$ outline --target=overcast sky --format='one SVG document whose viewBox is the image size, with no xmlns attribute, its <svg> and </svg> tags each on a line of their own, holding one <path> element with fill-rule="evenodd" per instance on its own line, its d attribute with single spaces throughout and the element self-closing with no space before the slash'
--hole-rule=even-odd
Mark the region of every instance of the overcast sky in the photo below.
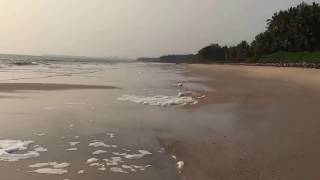
<svg viewBox="0 0 320 180">
<path fill-rule="evenodd" d="M 0 0 L 0 53 L 37 54 L 56 54 L 119 57 L 157 56 L 167 54 L 195 53 L 202 47 L 215 42 L 230 45 L 243 40 L 251 41 L 258 32 L 264 31 L 266 19 L 270 18 L 274 12 L 300 3 L 303 0 Z M 315 0 L 308 0 L 305 2 L 312 2 Z"/>
</svg>

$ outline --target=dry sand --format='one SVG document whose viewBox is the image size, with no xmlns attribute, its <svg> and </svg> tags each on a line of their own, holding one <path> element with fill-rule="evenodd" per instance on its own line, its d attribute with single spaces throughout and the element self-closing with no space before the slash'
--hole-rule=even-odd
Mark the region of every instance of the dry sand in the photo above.
<svg viewBox="0 0 320 180">
<path fill-rule="evenodd" d="M 240 73 L 243 75 L 250 76 L 254 78 L 263 78 L 280 80 L 284 80 L 291 81 L 295 83 L 298 83 L 302 85 L 306 85 L 320 88 L 320 82 L 319 69 L 313 69 L 295 68 L 279 67 L 261 66 L 257 66 L 235 65 L 212 65 L 197 64 L 189 66 L 196 72 L 200 71 L 204 73 L 208 73 L 214 71 L 223 71 L 227 72 L 234 71 L 234 73 Z"/>
</svg>

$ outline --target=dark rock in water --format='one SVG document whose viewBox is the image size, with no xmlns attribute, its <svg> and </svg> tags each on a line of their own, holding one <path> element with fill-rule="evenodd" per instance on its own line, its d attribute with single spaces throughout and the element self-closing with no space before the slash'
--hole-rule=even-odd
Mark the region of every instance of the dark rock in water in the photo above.
<svg viewBox="0 0 320 180">
<path fill-rule="evenodd" d="M 28 65 L 38 65 L 34 62 L 28 61 L 20 61 L 18 62 L 13 62 L 10 64 L 15 65 L 21 66 Z"/>
</svg>

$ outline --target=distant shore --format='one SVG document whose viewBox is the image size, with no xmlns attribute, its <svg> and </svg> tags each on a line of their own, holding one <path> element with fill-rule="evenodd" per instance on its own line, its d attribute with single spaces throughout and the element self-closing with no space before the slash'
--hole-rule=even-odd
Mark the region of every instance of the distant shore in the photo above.
<svg viewBox="0 0 320 180">
<path fill-rule="evenodd" d="M 298 63 L 259 63 L 251 62 L 253 63 L 247 62 L 248 63 L 240 62 L 242 63 L 228 62 L 208 62 L 190 61 L 173 61 L 169 62 L 165 61 L 165 62 L 160 60 L 154 59 L 153 60 L 147 61 L 148 60 L 142 61 L 144 60 L 140 61 L 138 59 L 138 62 L 153 63 L 165 63 L 184 64 L 193 64 L 214 65 L 234 65 L 257 66 L 262 66 L 281 67 L 288 67 L 305 68 L 320 69 L 320 64 L 316 63 L 304 63 L 306 62 Z"/>
<path fill-rule="evenodd" d="M 139 62 L 146 62 L 169 63 L 174 63 L 178 64 L 182 63 L 193 64 L 224 64 L 239 65 L 258 66 L 262 66 L 285 67 L 292 67 L 309 68 L 313 68 L 320 69 L 320 52 L 278 52 L 269 54 L 259 57 L 261 58 L 249 57 L 241 59 L 226 59 L 222 60 L 214 59 L 204 59 L 200 56 L 195 54 L 183 55 L 173 55 L 163 56 L 155 58 L 151 58 L 145 57 L 136 59 Z"/>
</svg>

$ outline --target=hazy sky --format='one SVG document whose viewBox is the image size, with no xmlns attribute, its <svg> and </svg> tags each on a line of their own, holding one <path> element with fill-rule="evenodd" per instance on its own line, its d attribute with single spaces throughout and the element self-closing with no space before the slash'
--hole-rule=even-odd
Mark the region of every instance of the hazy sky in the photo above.
<svg viewBox="0 0 320 180">
<path fill-rule="evenodd" d="M 302 0 L 0 0 L 0 53 L 37 54 L 56 54 L 121 57 L 156 56 L 164 54 L 179 53 L 194 53 L 204 46 L 215 42 L 230 45 L 243 39 L 251 41 L 257 33 L 265 30 L 265 21 L 277 10 L 284 9 L 302 2 Z M 305 2 L 312 2 L 315 0 L 308 0 Z"/>
</svg>

